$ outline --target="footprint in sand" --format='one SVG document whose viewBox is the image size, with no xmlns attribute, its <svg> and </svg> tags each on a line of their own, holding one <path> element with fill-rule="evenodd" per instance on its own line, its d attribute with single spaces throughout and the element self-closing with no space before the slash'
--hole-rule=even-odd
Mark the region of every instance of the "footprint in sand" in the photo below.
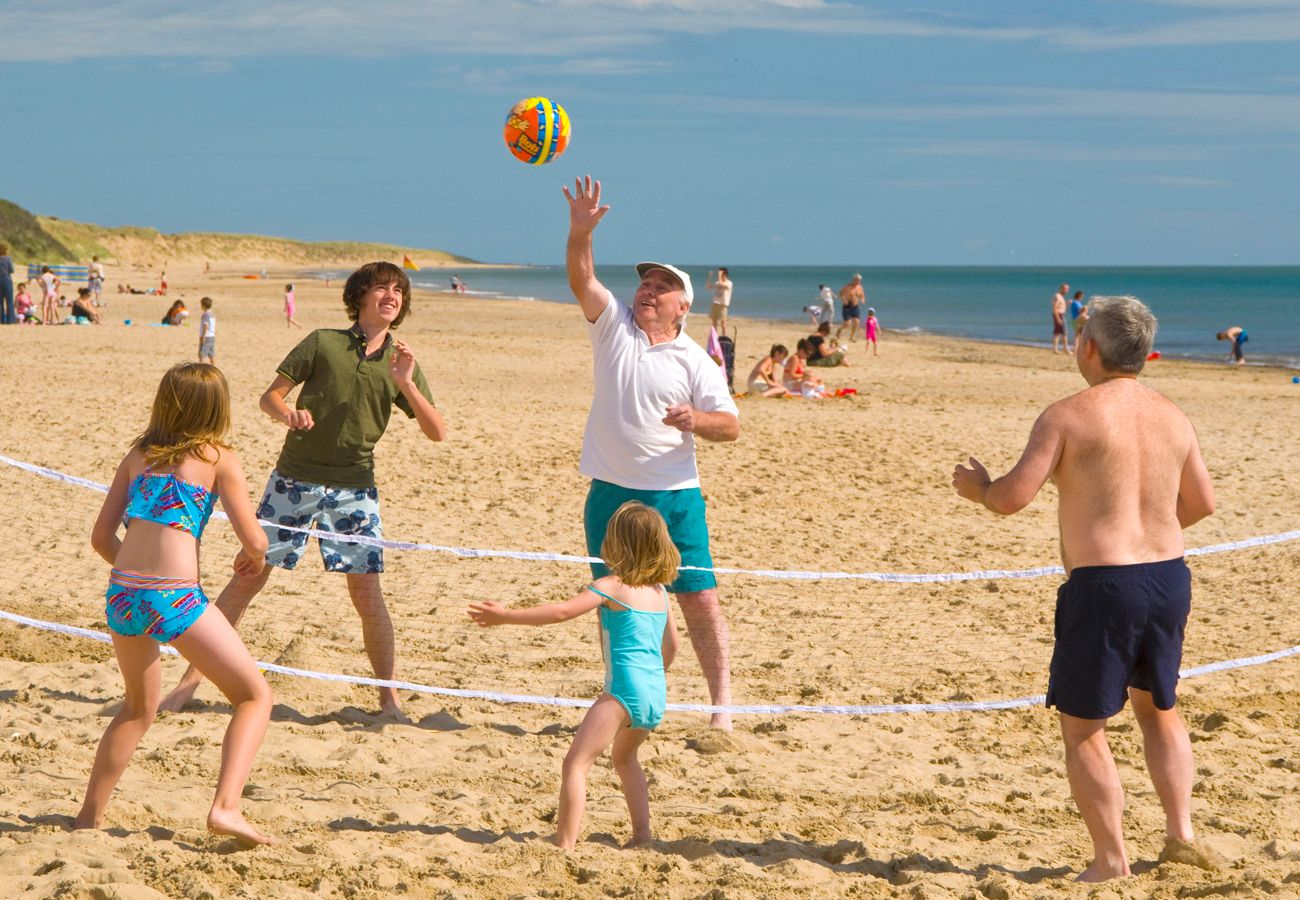
<svg viewBox="0 0 1300 900">
<path fill-rule="evenodd" d="M 686 739 L 686 747 L 702 755 L 711 755 L 725 753 L 734 753 L 743 751 L 743 746 L 734 734 L 713 730 L 699 736 Z"/>
</svg>

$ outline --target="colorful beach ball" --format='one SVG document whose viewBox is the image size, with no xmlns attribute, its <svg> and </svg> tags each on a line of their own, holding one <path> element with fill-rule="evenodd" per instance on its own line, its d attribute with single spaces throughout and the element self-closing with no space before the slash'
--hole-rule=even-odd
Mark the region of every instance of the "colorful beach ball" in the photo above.
<svg viewBox="0 0 1300 900">
<path fill-rule="evenodd" d="M 504 139 L 512 154 L 521 161 L 535 165 L 547 163 L 559 157 L 566 150 L 570 134 L 570 125 L 568 115 L 560 105 L 546 97 L 532 97 L 520 101 L 509 111 L 504 128 Z"/>
</svg>

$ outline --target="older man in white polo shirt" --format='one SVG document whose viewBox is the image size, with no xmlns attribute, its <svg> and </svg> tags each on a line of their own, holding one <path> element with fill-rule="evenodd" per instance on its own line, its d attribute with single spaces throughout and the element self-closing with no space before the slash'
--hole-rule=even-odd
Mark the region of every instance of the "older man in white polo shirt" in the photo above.
<svg viewBox="0 0 1300 900">
<path fill-rule="evenodd" d="M 588 177 L 575 181 L 574 194 L 563 188 L 571 209 L 566 258 L 570 286 L 588 322 L 594 353 L 594 396 L 585 432 L 580 471 L 592 480 L 583 516 L 589 555 L 598 556 L 608 520 L 622 502 L 637 499 L 662 513 L 685 567 L 668 589 L 676 594 L 714 705 L 730 705 L 729 634 L 717 591 L 696 464 L 695 436 L 712 441 L 734 441 L 739 435 L 738 412 L 720 368 L 681 328 L 694 295 L 689 274 L 667 263 L 643 262 L 635 267 L 641 279 L 630 307 L 618 302 L 595 275 L 592 234 L 609 208 L 600 204 L 600 183 Z M 714 713 L 713 726 L 730 729 L 729 713 Z M 592 564 L 593 576 L 607 574 L 603 566 Z"/>
</svg>

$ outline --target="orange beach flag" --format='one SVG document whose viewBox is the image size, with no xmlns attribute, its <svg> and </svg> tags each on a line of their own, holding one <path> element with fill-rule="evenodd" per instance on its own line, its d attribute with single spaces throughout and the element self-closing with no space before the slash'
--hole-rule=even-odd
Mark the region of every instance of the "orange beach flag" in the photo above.
<svg viewBox="0 0 1300 900">
<path fill-rule="evenodd" d="M 407 270 L 412 270 L 417 271 L 421 268 L 411 259 L 409 255 L 403 255 L 403 268 Z"/>
</svg>

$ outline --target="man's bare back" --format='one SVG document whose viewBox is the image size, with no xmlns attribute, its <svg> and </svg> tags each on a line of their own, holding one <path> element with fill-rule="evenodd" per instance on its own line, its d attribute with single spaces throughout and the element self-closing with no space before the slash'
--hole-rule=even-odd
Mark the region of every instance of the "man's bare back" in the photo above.
<svg viewBox="0 0 1300 900">
<path fill-rule="evenodd" d="M 1181 530 L 1213 511 L 1213 488 L 1191 423 L 1172 401 L 1138 383 L 1136 375 L 1105 369 L 1093 340 L 1079 340 L 1075 361 L 1090 387 L 1047 408 L 1036 421 L 1021 459 L 1009 473 L 993 481 L 977 459 L 954 471 L 954 483 L 961 495 L 1006 516 L 1026 507 L 1049 477 L 1058 486 L 1061 557 L 1067 571 L 1079 566 L 1121 565 L 1181 558 L 1184 548 Z"/>
<path fill-rule="evenodd" d="M 1093 386 L 1050 407 L 1042 416 L 1059 446 L 1059 458 L 1050 475 L 1059 492 L 1059 520 L 1063 563 L 1067 571 L 1077 566 L 1116 565 L 1158 561 L 1182 557 L 1185 548 L 1178 514 L 1180 488 L 1185 478 L 1195 478 L 1197 468 L 1208 483 L 1191 423 L 1171 400 L 1129 378 L 1114 378 Z"/>
</svg>

